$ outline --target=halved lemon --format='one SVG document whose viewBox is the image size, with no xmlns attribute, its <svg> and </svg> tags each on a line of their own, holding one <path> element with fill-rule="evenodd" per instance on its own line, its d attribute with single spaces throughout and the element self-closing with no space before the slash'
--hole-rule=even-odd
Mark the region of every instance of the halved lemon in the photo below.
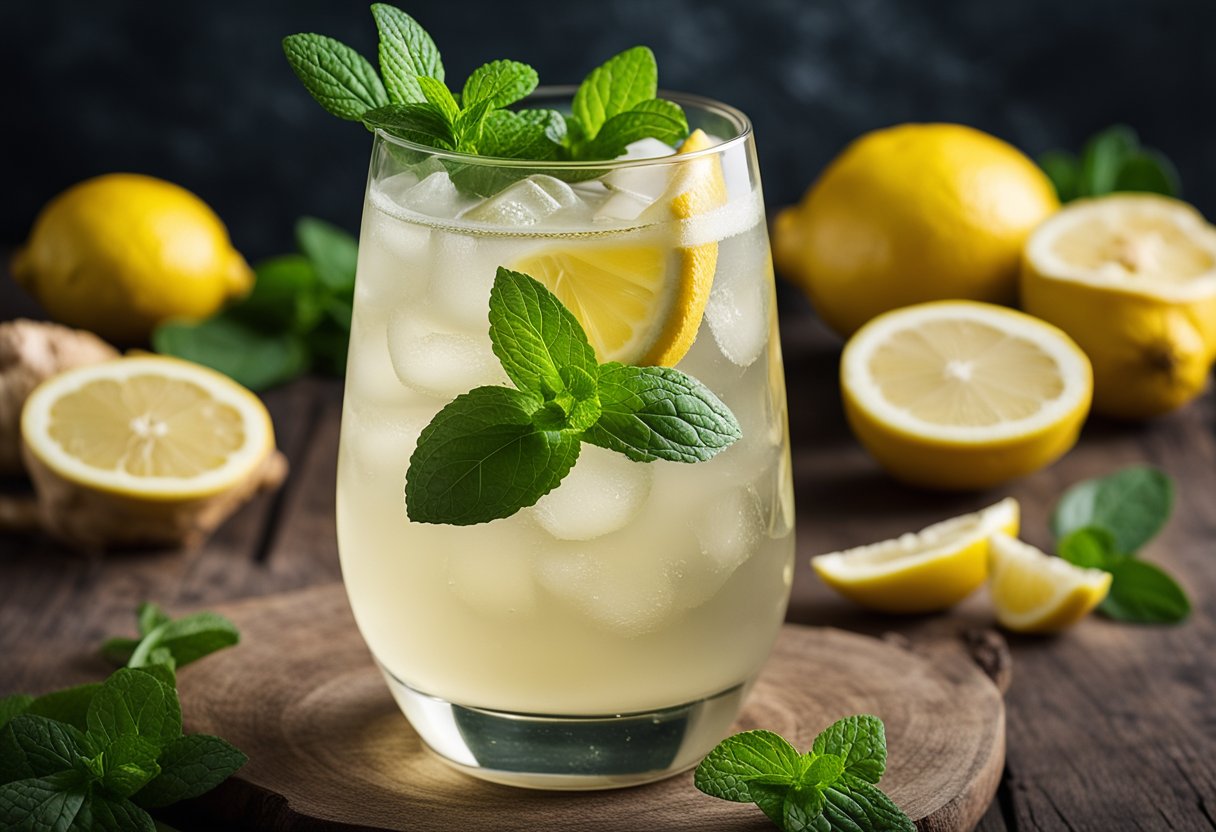
<svg viewBox="0 0 1216 832">
<path fill-rule="evenodd" d="M 1141 419 L 1167 412 L 1193 399 L 1203 390 L 1216 349 L 1216 230 L 1192 206 L 1178 200 L 1148 194 L 1119 194 L 1072 202 L 1033 233 L 1026 246 L 1021 277 L 1022 302 L 1027 311 L 1064 329 L 1086 351 L 1094 367 L 1094 410 L 1114 417 Z"/>
<path fill-rule="evenodd" d="M 1072 448 L 1089 408 L 1093 385 L 1088 358 L 1065 333 L 1035 318 L 1003 307 L 971 301 L 941 301 L 907 307 L 880 315 L 861 328 L 847 343 L 841 361 L 841 382 L 847 418 L 858 439 L 885 468 L 898 478 L 917 485 L 948 489 L 985 488 L 1042 468 Z"/>
<path fill-rule="evenodd" d="M 33 391 L 22 408 L 22 433 L 28 453 L 64 480 L 93 490 L 151 501 L 194 499 L 225 491 L 249 477 L 274 449 L 273 425 L 264 406 L 255 395 L 223 375 L 202 366 L 170 357 L 128 357 L 70 370 L 49 379 Z"/>
<path fill-rule="evenodd" d="M 946 609 L 962 600 L 983 584 L 988 571 L 989 537 L 998 532 L 1016 536 L 1019 528 L 1019 506 L 1015 499 L 1007 498 L 981 511 L 953 518 L 930 526 L 917 533 L 909 533 L 894 539 L 816 557 L 811 560 L 812 566 L 824 582 L 846 597 L 866 607 L 889 613 L 925 613 Z"/>
<path fill-rule="evenodd" d="M 636 364 L 674 366 L 690 349 L 698 331 L 710 293 L 717 264 L 718 244 L 710 242 L 692 246 L 567 244 L 526 257 L 511 266 L 545 284 L 580 321 L 600 361 L 620 361 Z M 726 187 L 718 157 L 709 155 L 675 167 L 668 195 L 658 201 L 669 206 L 672 219 L 688 220 L 726 204 Z M 698 129 L 683 144 L 676 155 L 686 154 L 712 147 L 712 141 Z"/>
<path fill-rule="evenodd" d="M 1077 567 L 1058 557 L 1050 556 L 1036 548 L 1003 533 L 996 533 L 990 541 L 990 591 L 998 622 L 1009 630 L 1026 633 L 1048 633 L 1060 631 L 1076 623 L 1095 608 L 1108 594 L 1112 579 L 1111 574 L 1100 570 Z"/>
</svg>

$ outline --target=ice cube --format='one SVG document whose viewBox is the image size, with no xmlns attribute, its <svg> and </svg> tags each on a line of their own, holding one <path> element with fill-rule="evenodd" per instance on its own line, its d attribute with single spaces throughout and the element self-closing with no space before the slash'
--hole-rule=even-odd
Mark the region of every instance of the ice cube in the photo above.
<svg viewBox="0 0 1216 832">
<path fill-rule="evenodd" d="M 518 241 L 436 232 L 432 268 L 433 277 L 428 286 L 427 295 L 434 312 L 456 331 L 478 336 L 488 334 L 488 317 L 489 297 L 498 266 L 509 266 L 512 262 L 510 248 L 513 243 L 518 249 Z"/>
<path fill-rule="evenodd" d="M 441 399 L 450 399 L 477 386 L 505 383 L 506 377 L 499 362 L 492 352 L 488 334 L 478 337 L 444 329 L 424 305 L 412 308 L 397 310 L 389 319 L 387 331 L 388 351 L 393 368 L 400 382 L 421 393 Z"/>
<path fill-rule="evenodd" d="M 446 171 L 435 171 L 424 178 L 417 184 L 399 194 L 395 200 L 397 204 L 409 210 L 425 216 L 446 219 L 455 218 L 468 207 L 470 200 L 459 193 Z"/>
<path fill-rule="evenodd" d="M 722 575 L 723 582 L 739 565 L 746 561 L 765 532 L 767 524 L 761 514 L 758 496 L 749 488 L 738 488 L 727 492 L 705 506 L 696 519 L 694 527 L 703 555 L 713 563 L 716 572 Z"/>
<path fill-rule="evenodd" d="M 356 286 L 357 305 L 362 307 L 394 305 L 406 302 L 419 295 L 425 286 L 428 275 L 426 264 L 430 255 L 432 231 L 429 227 L 393 216 L 381 207 L 382 200 L 374 195 L 366 207 L 360 236 Z"/>
<path fill-rule="evenodd" d="M 554 537 L 563 540 L 589 540 L 621 529 L 636 515 L 646 500 L 651 488 L 652 466 L 636 463 L 617 453 L 584 443 L 577 463 L 556 489 L 540 499 L 530 511 L 542 527 Z"/>
<path fill-rule="evenodd" d="M 635 159 L 658 158 L 675 154 L 676 150 L 671 146 L 654 137 L 647 137 L 631 143 L 626 146 L 625 151 L 618 159 Z"/>
<path fill-rule="evenodd" d="M 705 310 L 705 318 L 722 353 L 732 362 L 743 367 L 751 365 L 763 351 L 769 336 L 773 278 L 767 250 L 768 243 L 764 227 L 758 224 L 754 229 L 719 243 L 717 265 L 709 300 Z"/>
<path fill-rule="evenodd" d="M 534 175 L 513 184 L 497 194 L 463 211 L 459 218 L 476 222 L 498 225 L 521 226 L 534 225 L 561 210 L 579 207 L 582 203 L 569 185 L 553 177 L 545 175 Z"/>
<path fill-rule="evenodd" d="M 460 543 L 449 550 L 447 561 L 448 584 L 453 593 L 466 603 L 484 614 L 515 618 L 529 613 L 535 608 L 537 591 L 533 575 L 532 561 L 540 532 L 523 518 L 517 516 L 470 529 L 461 529 Z"/>
<path fill-rule="evenodd" d="M 590 544 L 595 548 L 579 551 L 544 551 L 538 555 L 537 577 L 543 587 L 578 611 L 598 627 L 618 636 L 636 637 L 653 631 L 663 624 L 673 611 L 673 591 L 650 547 L 605 547 L 601 544 Z"/>
<path fill-rule="evenodd" d="M 669 190 L 675 166 L 665 165 L 644 165 L 617 168 L 605 175 L 601 181 L 614 193 L 598 209 L 593 217 L 597 220 L 634 220 Z M 669 156 L 675 152 L 671 147 L 654 138 L 646 138 L 630 144 L 618 159 L 639 159 Z"/>
<path fill-rule="evenodd" d="M 415 408 L 362 410 L 355 407 L 346 407 L 343 416 L 341 454 L 346 464 L 350 464 L 361 480 L 377 484 L 376 493 L 390 498 L 397 504 L 404 506 L 403 490 L 405 473 L 421 432 L 433 416 L 433 408 L 426 410 Z"/>
</svg>

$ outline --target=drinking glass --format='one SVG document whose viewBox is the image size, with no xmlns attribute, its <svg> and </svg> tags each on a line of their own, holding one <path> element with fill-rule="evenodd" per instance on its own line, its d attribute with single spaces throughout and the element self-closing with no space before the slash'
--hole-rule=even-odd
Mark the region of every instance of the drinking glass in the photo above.
<svg viewBox="0 0 1216 832">
<path fill-rule="evenodd" d="M 695 153 L 589 163 L 501 160 L 447 152 L 376 133 L 364 206 L 338 466 L 337 525 L 343 576 L 355 618 L 400 707 L 423 740 L 446 761 L 476 777 L 517 786 L 559 789 L 608 788 L 655 780 L 693 766 L 727 733 L 775 638 L 786 610 L 793 569 L 793 508 L 786 405 L 770 255 L 751 125 L 737 109 L 702 98 L 664 93 L 718 143 Z M 476 386 L 508 383 L 488 338 L 488 302 L 497 267 L 546 262 L 577 290 L 607 263 L 620 272 L 635 262 L 658 263 L 671 287 L 686 277 L 690 256 L 713 269 L 712 289 L 692 346 L 676 366 L 708 386 L 736 414 L 743 437 L 707 463 L 642 462 L 585 443 L 570 475 L 534 506 L 492 523 L 464 526 L 413 523 L 407 518 L 403 483 L 420 431 L 447 402 Z M 725 185 L 725 196 L 694 211 L 672 212 L 672 193 L 706 175 Z M 572 89 L 548 89 L 527 103 L 568 111 Z M 573 309 L 589 332 L 600 325 L 597 309 Z M 651 140 L 633 148 L 633 157 L 656 148 Z"/>
</svg>

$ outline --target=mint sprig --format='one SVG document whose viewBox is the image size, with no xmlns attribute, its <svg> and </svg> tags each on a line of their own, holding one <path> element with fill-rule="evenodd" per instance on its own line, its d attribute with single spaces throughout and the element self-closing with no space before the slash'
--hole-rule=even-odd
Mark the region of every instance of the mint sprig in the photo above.
<svg viewBox="0 0 1216 832">
<path fill-rule="evenodd" d="M 755 803 L 778 827 L 786 832 L 838 832 L 910 832 L 915 829 L 911 820 L 877 787 L 886 765 L 886 742 L 884 724 L 875 716 L 859 715 L 839 720 L 817 736 L 810 751 L 800 754 L 788 741 L 773 732 L 761 730 L 747 731 L 724 739 L 696 768 L 693 784 L 702 792 L 726 801 Z"/>
<path fill-rule="evenodd" d="M 407 469 L 405 492 L 408 517 L 416 522 L 468 525 L 506 517 L 534 503 L 559 484 L 576 462 L 582 442 L 589 442 L 621 453 L 638 462 L 665 460 L 690 463 L 708 460 L 743 435 L 730 409 L 699 381 L 670 367 L 632 367 L 614 362 L 599 364 L 578 319 L 542 284 L 523 273 L 499 268 L 490 294 L 489 313 L 491 347 L 515 387 L 480 387 L 460 396 L 441 409 L 422 432 Z"/>
<path fill-rule="evenodd" d="M 146 809 L 168 805 L 209 791 L 246 763 L 246 756 L 224 740 L 206 735 L 183 735 L 180 703 L 176 692 L 173 663 L 184 664 L 235 639 L 215 637 L 217 630 L 236 632 L 226 620 L 209 612 L 173 621 L 154 605 L 144 604 L 137 615 L 143 637 L 130 652 L 132 657 L 158 655 L 170 663 L 120 668 L 103 682 L 78 686 L 37 697 L 15 695 L 0 699 L 0 828 L 38 832 L 155 830 L 155 824 Z"/>
<path fill-rule="evenodd" d="M 1099 612 L 1115 620 L 1137 623 L 1177 623 L 1189 616 L 1191 605 L 1185 591 L 1163 570 L 1138 558 L 1137 552 L 1162 529 L 1171 514 L 1174 498 L 1174 485 L 1168 475 L 1154 468 L 1135 466 L 1105 477 L 1083 481 L 1068 489 L 1061 498 L 1052 517 L 1052 530 L 1057 538 L 1057 554 L 1074 565 L 1105 570 L 1113 576 L 1108 597 L 1098 607 Z"/>
<path fill-rule="evenodd" d="M 589 73 L 576 92 L 569 121 L 555 110 L 509 110 L 535 90 L 540 80 L 532 66 L 512 60 L 492 60 L 472 72 L 458 94 L 448 88 L 439 51 L 426 31 L 411 17 L 393 6 L 374 4 L 372 10 L 379 34 L 378 55 L 381 75 L 353 49 L 329 37 L 308 33 L 287 36 L 282 43 L 287 59 L 309 93 L 331 114 L 433 148 L 491 157 L 533 160 L 602 160 L 617 157 L 633 142 L 650 136 L 674 145 L 688 135 L 687 117 L 676 103 L 656 98 L 658 71 L 654 55 L 647 47 L 635 47 L 615 55 Z M 511 177 L 467 174 L 462 178 L 453 170 L 453 181 L 462 189 L 483 195 L 510 182 Z"/>
<path fill-rule="evenodd" d="M 1136 132 L 1126 125 L 1113 125 L 1091 137 L 1079 155 L 1059 150 L 1048 151 L 1038 157 L 1037 162 L 1052 182 L 1060 200 L 1066 202 L 1079 198 L 1099 196 L 1114 192 L 1147 192 L 1176 197 L 1181 191 L 1178 173 L 1172 162 L 1160 151 L 1143 147 Z"/>
</svg>

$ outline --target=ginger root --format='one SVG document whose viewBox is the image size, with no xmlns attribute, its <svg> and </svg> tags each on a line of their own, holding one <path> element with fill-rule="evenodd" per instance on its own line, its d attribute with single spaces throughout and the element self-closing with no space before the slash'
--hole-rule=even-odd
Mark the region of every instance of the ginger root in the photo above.
<svg viewBox="0 0 1216 832">
<path fill-rule="evenodd" d="M 277 450 L 271 451 L 260 466 L 243 481 L 230 489 L 207 497 L 182 500 L 142 500 L 89 488 L 66 480 L 49 468 L 27 449 L 24 456 L 27 469 L 34 484 L 36 497 L 0 496 L 0 531 L 33 533 L 39 531 L 72 548 L 86 552 L 98 552 L 111 549 L 148 547 L 191 548 L 202 544 L 220 524 L 256 494 L 278 488 L 286 477 L 288 467 L 286 457 Z"/>
<path fill-rule="evenodd" d="M 20 420 L 22 406 L 32 390 L 45 379 L 65 370 L 84 365 L 97 363 L 118 357 L 117 351 L 92 333 L 55 324 L 22 319 L 0 323 L 0 474 L 19 474 L 22 470 Z"/>
</svg>

